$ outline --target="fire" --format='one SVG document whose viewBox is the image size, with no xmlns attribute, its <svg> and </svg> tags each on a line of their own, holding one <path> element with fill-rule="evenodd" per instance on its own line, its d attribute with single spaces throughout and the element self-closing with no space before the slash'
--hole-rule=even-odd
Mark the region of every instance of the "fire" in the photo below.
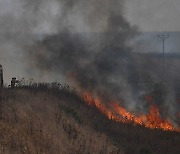
<svg viewBox="0 0 180 154">
<path fill-rule="evenodd" d="M 161 118 L 161 116 L 159 110 L 157 106 L 153 105 L 150 106 L 150 110 L 148 114 L 143 114 L 139 116 L 137 116 L 134 114 L 129 112 L 124 108 L 120 106 L 118 102 L 109 103 L 111 104 L 110 107 L 108 107 L 101 102 L 99 98 L 93 99 L 93 97 L 88 93 L 84 93 L 83 97 L 88 104 L 89 105 L 95 106 L 99 111 L 108 117 L 108 119 L 113 120 L 117 122 L 127 123 L 131 123 L 135 125 L 140 125 L 144 126 L 148 128 L 155 129 L 161 129 L 165 131 L 175 131 L 180 132 L 180 128 L 175 128 L 172 123 L 165 119 Z"/>
</svg>

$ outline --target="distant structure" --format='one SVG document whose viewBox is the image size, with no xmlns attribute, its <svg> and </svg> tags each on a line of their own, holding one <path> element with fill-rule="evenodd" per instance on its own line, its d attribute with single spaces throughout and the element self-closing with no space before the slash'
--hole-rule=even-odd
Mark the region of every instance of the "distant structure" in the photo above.
<svg viewBox="0 0 180 154">
<path fill-rule="evenodd" d="M 0 65 L 0 87 L 2 90 L 3 86 L 3 69 L 1 63 Z"/>
</svg>

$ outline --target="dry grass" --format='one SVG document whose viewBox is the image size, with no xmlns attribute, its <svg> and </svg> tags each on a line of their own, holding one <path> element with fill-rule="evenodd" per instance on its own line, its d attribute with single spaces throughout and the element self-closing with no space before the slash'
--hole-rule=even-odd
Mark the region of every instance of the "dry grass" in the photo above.
<svg viewBox="0 0 180 154">
<path fill-rule="evenodd" d="M 39 154 L 43 153 L 56 154 L 71 154 L 80 153 L 84 154 L 93 153 L 123 153 L 121 149 L 113 144 L 108 138 L 105 134 L 97 132 L 91 128 L 82 124 L 79 117 L 74 110 L 69 108 L 65 102 L 52 95 L 42 91 L 31 91 L 23 89 L 15 89 L 13 90 L 7 90 L 3 92 L 1 103 L 1 108 L 0 133 L 0 153 L 27 153 L 33 154 L 37 153 Z"/>
<path fill-rule="evenodd" d="M 48 88 L 45 85 L 35 86 L 12 89 L 4 89 L 1 96 L 0 117 L 0 153 L 42 153 L 59 153 L 66 154 L 84 153 L 107 154 L 111 153 L 144 154 L 180 154 L 180 133 L 172 132 L 165 132 L 161 130 L 151 130 L 143 127 L 126 124 L 126 125 L 109 120 L 95 108 L 86 104 L 75 92 L 70 90 L 67 86 L 60 88 L 54 87 Z"/>
</svg>

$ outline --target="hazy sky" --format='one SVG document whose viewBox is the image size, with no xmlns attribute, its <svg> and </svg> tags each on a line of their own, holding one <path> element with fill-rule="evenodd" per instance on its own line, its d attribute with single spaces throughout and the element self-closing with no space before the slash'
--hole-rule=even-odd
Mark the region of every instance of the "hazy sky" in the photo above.
<svg viewBox="0 0 180 154">
<path fill-rule="evenodd" d="M 124 0 L 126 1 L 126 5 L 125 12 L 128 19 L 131 23 L 139 26 L 141 31 L 180 31 L 180 0 Z"/>
</svg>

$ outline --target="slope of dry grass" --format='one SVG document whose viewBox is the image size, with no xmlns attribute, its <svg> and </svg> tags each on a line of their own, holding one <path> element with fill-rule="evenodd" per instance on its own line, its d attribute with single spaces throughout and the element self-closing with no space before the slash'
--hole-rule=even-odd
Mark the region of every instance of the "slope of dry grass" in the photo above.
<svg viewBox="0 0 180 154">
<path fill-rule="evenodd" d="M 164 154 L 168 153 L 176 154 L 180 154 L 180 133 L 172 132 L 166 132 L 159 130 L 151 130 L 143 127 L 126 124 L 126 125 L 109 120 L 95 108 L 86 104 L 83 99 L 76 94 L 76 92 L 72 91 L 67 87 L 59 89 L 56 86 L 50 89 L 42 85 L 40 86 L 35 86 L 12 89 L 5 89 L 1 92 L 0 111 L 0 153 L 42 153 L 61 153 L 65 154 L 86 153 L 97 153 L 107 154 L 111 153 L 144 154 L 153 154 L 151 153 Z"/>
<path fill-rule="evenodd" d="M 123 153 L 120 147 L 115 146 L 108 138 L 105 134 L 96 132 L 92 129 L 82 124 L 77 114 L 74 110 L 67 106 L 68 101 L 64 102 L 60 100 L 52 95 L 42 91 L 31 91 L 23 89 L 16 89 L 12 90 L 7 90 L 2 93 L 1 108 L 0 133 L 0 153 L 30 153 L 34 154 L 36 153 L 40 154 L 43 153 L 56 154 L 83 153 Z"/>
</svg>

